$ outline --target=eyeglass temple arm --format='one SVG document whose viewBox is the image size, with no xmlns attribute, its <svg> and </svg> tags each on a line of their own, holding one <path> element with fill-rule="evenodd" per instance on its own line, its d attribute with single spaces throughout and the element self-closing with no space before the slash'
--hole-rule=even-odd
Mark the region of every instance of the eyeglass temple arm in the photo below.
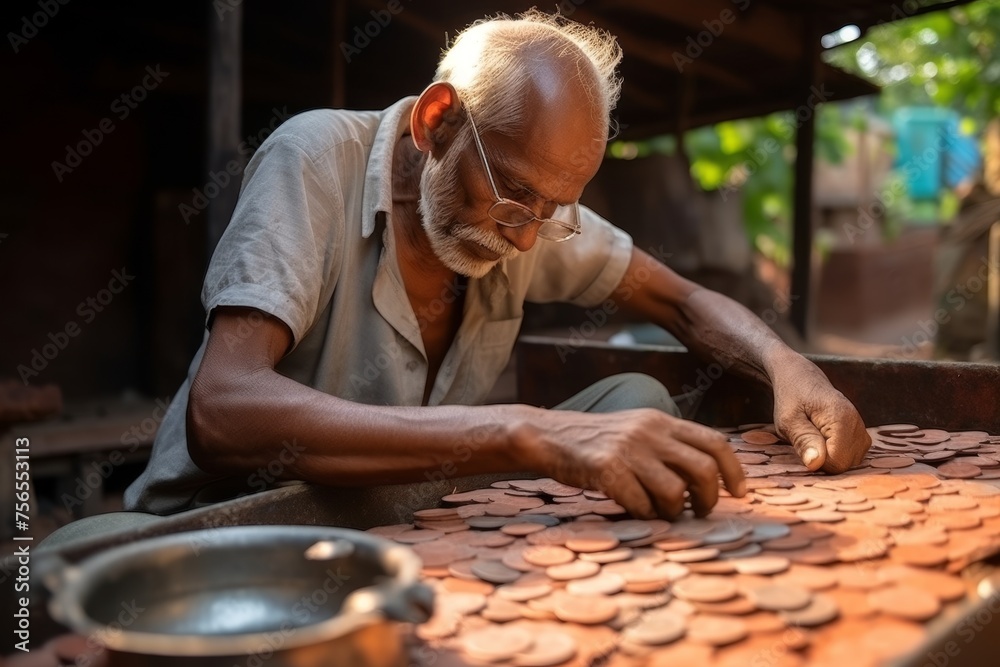
<svg viewBox="0 0 1000 667">
<path fill-rule="evenodd" d="M 479 134 L 471 113 L 466 108 L 466 113 L 471 125 L 473 132 L 473 137 L 477 146 L 481 159 L 483 165 L 491 187 L 497 200 L 501 199 L 500 195 L 491 172 Z"/>
</svg>

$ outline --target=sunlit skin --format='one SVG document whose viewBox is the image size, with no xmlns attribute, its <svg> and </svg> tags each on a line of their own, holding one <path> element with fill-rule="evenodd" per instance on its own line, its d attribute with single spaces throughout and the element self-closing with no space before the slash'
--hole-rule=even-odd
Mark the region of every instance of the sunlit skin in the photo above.
<svg viewBox="0 0 1000 667">
<path fill-rule="evenodd" d="M 306 452 L 287 468 L 283 477 L 325 484 L 352 486 L 418 481 L 447 461 L 457 466 L 459 475 L 530 471 L 571 484 L 604 490 L 639 518 L 674 517 L 682 510 L 686 491 L 697 514 L 705 515 L 718 500 L 720 475 L 732 494 L 744 494 L 743 471 L 720 433 L 649 408 L 597 415 L 547 410 L 520 405 L 407 407 L 368 406 L 345 401 L 294 382 L 273 370 L 289 348 L 293 337 L 285 324 L 269 316 L 232 350 L 224 343 L 250 311 L 222 306 L 216 312 L 203 361 L 192 386 L 188 415 L 188 446 L 195 463 L 209 471 L 231 474 L 251 471 L 273 459 L 282 441 L 293 435 Z M 860 462 L 871 443 L 857 412 L 814 365 L 784 345 L 763 322 L 734 301 L 691 283 L 637 249 L 622 284 L 639 285 L 620 307 L 670 330 L 694 352 L 728 362 L 730 370 L 762 381 L 775 391 L 775 424 L 811 469 L 839 472 Z M 411 115 L 411 132 L 396 144 L 393 225 L 398 264 L 413 311 L 419 313 L 459 277 L 435 255 L 422 223 L 472 226 L 503 238 L 523 253 L 545 240 L 537 239 L 538 221 L 517 229 L 500 226 L 486 215 L 494 199 L 474 145 L 455 142 L 455 132 L 462 126 L 461 101 L 452 86 L 440 82 L 422 92 Z M 534 57 L 533 88 L 527 100 L 530 122 L 522 137 L 503 137 L 487 131 L 482 138 L 502 196 L 515 198 L 545 217 L 558 205 L 576 201 L 599 168 L 607 137 L 606 117 L 593 113 L 585 91 L 564 66 Z M 455 221 L 422 221 L 418 210 L 421 173 L 430 161 L 441 160 L 457 149 L 459 169 Z M 421 332 L 428 365 L 424 402 L 461 322 L 463 304 L 460 298 Z M 454 453 L 474 439 L 475 455 L 459 464 Z M 462 246 L 480 262 L 496 259 L 482 248 Z M 504 191 L 512 178 L 536 195 Z M 807 448 L 817 451 L 815 457 L 804 457 Z"/>
</svg>

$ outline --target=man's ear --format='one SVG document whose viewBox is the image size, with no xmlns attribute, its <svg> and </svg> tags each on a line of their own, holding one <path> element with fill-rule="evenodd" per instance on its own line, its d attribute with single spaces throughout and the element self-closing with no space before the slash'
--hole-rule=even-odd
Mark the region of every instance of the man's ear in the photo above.
<svg viewBox="0 0 1000 667">
<path fill-rule="evenodd" d="M 449 82 L 436 82 L 428 86 L 419 97 L 411 112 L 410 127 L 413 141 L 418 150 L 425 153 L 431 153 L 449 143 L 454 134 L 461 105 L 457 91 Z"/>
</svg>

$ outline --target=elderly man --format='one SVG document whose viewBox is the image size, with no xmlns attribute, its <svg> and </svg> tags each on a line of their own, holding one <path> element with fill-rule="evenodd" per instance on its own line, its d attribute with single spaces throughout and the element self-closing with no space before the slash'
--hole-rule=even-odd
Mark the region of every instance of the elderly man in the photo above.
<svg viewBox="0 0 1000 667">
<path fill-rule="evenodd" d="M 333 485 L 377 485 L 419 480 L 450 462 L 460 475 L 527 470 L 578 486 L 600 488 L 638 517 L 677 516 L 688 497 L 696 514 L 706 514 L 718 499 L 719 475 L 733 495 L 744 494 L 744 476 L 722 435 L 681 417 L 660 383 L 632 373 L 606 379 L 552 410 L 516 405 L 478 406 L 507 362 L 519 328 L 524 302 L 564 301 L 590 307 L 613 297 L 620 307 L 668 329 L 692 350 L 730 362 L 730 369 L 767 382 L 774 390 L 776 426 L 811 470 L 842 471 L 860 462 L 871 441 L 857 412 L 814 365 L 784 345 L 761 321 L 731 300 L 686 281 L 632 245 L 628 236 L 576 202 L 601 164 L 621 83 L 615 71 L 622 55 L 614 38 L 596 29 L 537 12 L 479 22 L 462 33 L 441 60 L 434 82 L 417 98 L 406 98 L 382 112 L 310 111 L 285 122 L 254 155 L 246 171 L 239 203 L 209 267 L 203 293 L 210 331 L 162 424 L 148 468 L 126 494 L 126 507 L 164 514 L 237 496 L 271 483 L 253 471 L 270 466 L 275 478 Z"/>
</svg>

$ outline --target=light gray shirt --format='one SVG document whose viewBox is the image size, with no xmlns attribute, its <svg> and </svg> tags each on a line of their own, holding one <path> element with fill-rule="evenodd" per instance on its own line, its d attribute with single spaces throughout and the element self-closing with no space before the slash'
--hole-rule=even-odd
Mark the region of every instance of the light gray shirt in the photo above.
<svg viewBox="0 0 1000 667">
<path fill-rule="evenodd" d="M 434 301 L 425 312 L 414 313 L 401 280 L 391 232 L 393 149 L 408 127 L 409 113 L 415 100 L 411 96 L 382 111 L 314 110 L 292 117 L 265 141 L 248 164 L 234 215 L 213 256 L 201 295 L 208 317 L 219 306 L 252 307 L 284 321 L 294 335 L 293 349 L 276 367 L 282 375 L 334 396 L 369 405 L 421 406 L 428 367 L 420 329 L 442 311 Z M 499 264 L 483 278 L 468 280 L 461 325 L 436 377 L 428 404 L 478 404 L 484 399 L 508 361 L 520 327 L 524 302 L 570 302 L 587 308 L 602 303 L 621 282 L 631 257 L 631 237 L 585 207 L 581 207 L 582 234 L 562 244 L 539 240 L 531 250 Z M 184 425 L 190 386 L 204 352 L 204 342 L 161 424 L 148 466 L 125 494 L 125 508 L 164 514 L 231 498 L 270 487 L 270 475 L 215 476 L 198 468 L 188 455 Z M 285 449 L 294 448 L 294 424 L 290 424 Z M 447 289 L 440 295 L 442 305 L 458 296 Z M 224 343 L 238 347 L 243 340 L 238 334 Z M 258 325 L 262 318 L 247 318 L 246 328 Z"/>
</svg>

